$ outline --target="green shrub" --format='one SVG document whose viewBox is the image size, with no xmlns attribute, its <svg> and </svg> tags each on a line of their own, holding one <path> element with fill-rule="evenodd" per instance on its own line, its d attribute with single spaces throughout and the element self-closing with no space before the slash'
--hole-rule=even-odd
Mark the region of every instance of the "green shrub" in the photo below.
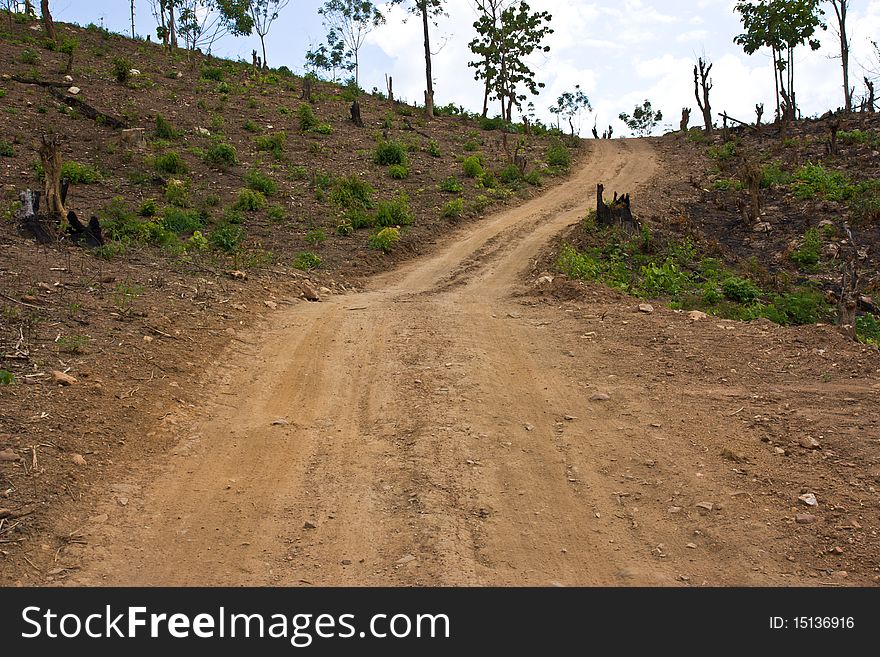
<svg viewBox="0 0 880 657">
<path fill-rule="evenodd" d="M 252 133 L 258 133 L 262 132 L 262 128 L 261 128 L 252 121 L 249 120 L 244 123 L 243 128 L 245 130 Z"/>
<path fill-rule="evenodd" d="M 467 152 L 474 152 L 478 150 L 480 146 L 475 140 L 469 140 L 464 143 L 462 148 Z"/>
<path fill-rule="evenodd" d="M 792 261 L 806 269 L 812 269 L 819 263 L 822 247 L 822 241 L 818 229 L 812 228 L 806 231 L 803 241 L 799 248 L 791 253 L 789 257 Z"/>
<path fill-rule="evenodd" d="M 201 78 L 218 82 L 222 82 L 224 78 L 224 74 L 222 69 L 218 67 L 204 67 L 201 71 Z"/>
<path fill-rule="evenodd" d="M 61 179 L 66 179 L 72 184 L 93 184 L 101 181 L 101 174 L 93 167 L 73 161 L 67 161 L 62 164 L 61 171 Z"/>
<path fill-rule="evenodd" d="M 727 298 L 733 301 L 744 304 L 750 304 L 757 300 L 761 294 L 761 290 L 750 280 L 734 276 L 732 276 L 723 281 L 721 287 L 722 291 Z"/>
<path fill-rule="evenodd" d="M 233 205 L 233 209 L 251 212 L 258 211 L 264 208 L 266 204 L 266 198 L 263 193 L 252 189 L 241 189 L 238 194 L 235 204 Z"/>
<path fill-rule="evenodd" d="M 241 210 L 234 207 L 227 207 L 223 213 L 223 223 L 234 224 L 238 225 L 244 222 L 245 216 Z"/>
<path fill-rule="evenodd" d="M 548 165 L 562 169 L 569 169 L 571 162 L 571 155 L 568 149 L 562 141 L 557 138 L 553 138 L 546 154 L 546 161 Z"/>
<path fill-rule="evenodd" d="M 309 132 L 318 126 L 319 122 L 310 104 L 304 103 L 299 106 L 298 113 L 300 129 L 303 132 Z"/>
<path fill-rule="evenodd" d="M 282 131 L 281 132 L 255 137 L 255 146 L 258 151 L 271 152 L 276 159 L 280 159 L 282 156 L 286 139 L 286 133 Z"/>
<path fill-rule="evenodd" d="M 843 144 L 876 144 L 878 141 L 877 135 L 870 131 L 856 129 L 852 131 L 842 131 L 838 132 L 837 137 L 838 141 Z"/>
<path fill-rule="evenodd" d="M 30 48 L 26 48 L 20 55 L 19 60 L 22 64 L 31 65 L 36 65 L 40 61 L 40 57 L 38 53 L 34 50 Z"/>
<path fill-rule="evenodd" d="M 285 209 L 281 205 L 277 204 L 273 204 L 268 208 L 267 212 L 267 216 L 270 220 L 277 223 L 281 221 L 285 218 L 286 214 Z"/>
<path fill-rule="evenodd" d="M 721 161 L 727 161 L 735 157 L 737 153 L 736 142 L 732 141 L 729 141 L 719 146 L 710 146 L 708 149 L 708 155 L 712 158 Z"/>
<path fill-rule="evenodd" d="M 851 214 L 854 220 L 866 224 L 873 224 L 880 221 L 880 180 L 867 180 L 856 185 L 850 205 Z"/>
<path fill-rule="evenodd" d="M 366 182 L 356 175 L 350 175 L 352 176 L 337 178 L 333 184 L 333 189 L 330 196 L 332 202 L 342 208 L 348 210 L 358 209 L 363 210 L 369 209 L 373 207 L 373 199 L 374 189 Z"/>
<path fill-rule="evenodd" d="M 369 228 L 373 228 L 375 225 L 375 218 L 363 210 L 356 209 L 354 210 L 349 210 L 345 216 L 345 221 L 350 224 L 353 230 L 357 230 Z"/>
<path fill-rule="evenodd" d="M 602 271 L 602 267 L 596 258 L 586 253 L 579 253 L 572 245 L 566 244 L 562 247 L 557 262 L 557 268 L 563 273 L 570 278 L 585 280 L 594 280 L 598 279 Z"/>
<path fill-rule="evenodd" d="M 525 175 L 524 178 L 525 182 L 533 186 L 540 186 L 543 184 L 542 177 L 539 171 L 533 170 Z"/>
<path fill-rule="evenodd" d="M 802 200 L 806 200 L 818 197 L 835 201 L 844 201 L 851 197 L 854 191 L 854 187 L 850 185 L 845 175 L 839 171 L 829 171 L 820 165 L 807 164 L 796 172 L 794 176 L 793 190 L 796 197 Z"/>
<path fill-rule="evenodd" d="M 498 181 L 495 175 L 492 171 L 487 170 L 480 174 L 478 181 L 478 186 L 487 189 L 495 190 L 498 186 Z"/>
<path fill-rule="evenodd" d="M 326 241 L 326 236 L 325 231 L 321 228 L 316 228 L 309 231 L 305 236 L 305 241 L 311 245 L 316 246 Z"/>
<path fill-rule="evenodd" d="M 132 67 L 130 62 L 124 58 L 118 57 L 113 60 L 112 67 L 113 76 L 116 81 L 120 83 L 127 83 L 130 79 L 131 75 L 130 71 Z"/>
<path fill-rule="evenodd" d="M 382 201 L 378 204 L 375 217 L 375 225 L 381 227 L 405 226 L 413 223 L 413 217 L 408 202 L 408 198 L 406 194 L 401 192 L 393 200 Z"/>
<path fill-rule="evenodd" d="M 176 130 L 172 124 L 164 118 L 161 114 L 157 114 L 155 121 L 155 129 L 154 133 L 156 137 L 160 139 L 173 140 L 179 137 L 180 133 Z"/>
<path fill-rule="evenodd" d="M 304 271 L 309 271 L 318 267 L 321 265 L 322 261 L 320 257 L 308 251 L 304 251 L 299 253 L 293 261 L 292 266 L 296 269 Z"/>
<path fill-rule="evenodd" d="M 231 88 L 229 84 L 225 82 L 221 82 L 217 87 L 217 91 L 222 94 L 228 94 L 231 92 Z"/>
<path fill-rule="evenodd" d="M 762 168 L 762 177 L 760 183 L 760 187 L 765 189 L 777 186 L 782 186 L 790 184 L 792 180 L 792 175 L 782 169 L 779 163 L 774 162 L 767 165 Z"/>
<path fill-rule="evenodd" d="M 199 212 L 192 210 L 185 210 L 175 207 L 170 207 L 165 209 L 163 214 L 162 223 L 166 229 L 178 234 L 185 233 L 191 233 L 201 228 L 203 223 Z"/>
<path fill-rule="evenodd" d="M 186 182 L 172 178 L 166 185 L 165 190 L 165 200 L 172 205 L 185 208 L 190 205 L 189 189 Z"/>
<path fill-rule="evenodd" d="M 855 323 L 856 333 L 859 340 L 864 343 L 880 347 L 880 323 L 874 315 L 870 313 L 865 314 L 857 317 Z"/>
<path fill-rule="evenodd" d="M 10 371 L 4 369 L 0 369 L 0 385 L 11 385 L 15 383 L 16 379 L 15 375 Z"/>
<path fill-rule="evenodd" d="M 210 244 L 216 248 L 228 253 L 234 253 L 239 249 L 244 237 L 244 230 L 239 226 L 231 224 L 222 224 L 210 233 L 209 240 Z"/>
<path fill-rule="evenodd" d="M 445 204 L 442 210 L 442 216 L 445 218 L 460 218 L 464 213 L 464 200 L 460 198 L 449 201 Z"/>
<path fill-rule="evenodd" d="M 201 251 L 207 249 L 209 245 L 209 241 L 200 230 L 195 230 L 186 242 L 185 247 L 186 250 L 196 250 Z"/>
<path fill-rule="evenodd" d="M 156 200 L 151 198 L 152 199 L 145 199 L 140 205 L 138 210 L 138 214 L 143 217 L 155 217 L 158 213 L 158 204 Z"/>
<path fill-rule="evenodd" d="M 255 169 L 246 173 L 245 178 L 245 182 L 248 188 L 261 193 L 268 198 L 277 192 L 277 184 L 269 177 L 265 174 Z"/>
<path fill-rule="evenodd" d="M 655 297 L 666 295 L 676 298 L 690 283 L 690 275 L 678 267 L 672 258 L 668 258 L 660 265 L 650 263 L 641 267 L 640 271 L 641 281 L 639 285 L 639 290 L 644 296 Z"/>
<path fill-rule="evenodd" d="M 461 193 L 464 188 L 461 182 L 454 176 L 450 176 L 442 181 L 439 186 L 442 191 L 450 193 Z"/>
<path fill-rule="evenodd" d="M 343 220 L 336 226 L 335 233 L 340 236 L 347 236 L 353 233 L 355 229 L 351 222 L 347 220 Z"/>
<path fill-rule="evenodd" d="M 522 173 L 518 167 L 514 164 L 510 164 L 501 171 L 498 176 L 499 180 L 506 185 L 514 185 L 518 183 L 522 180 Z"/>
<path fill-rule="evenodd" d="M 718 191 L 741 190 L 743 189 L 743 184 L 740 180 L 728 178 L 724 178 L 713 181 L 713 189 Z"/>
<path fill-rule="evenodd" d="M 479 176 L 483 173 L 483 169 L 481 157 L 477 155 L 464 157 L 462 164 L 464 175 L 470 178 L 475 178 Z"/>
<path fill-rule="evenodd" d="M 0 140 L 0 156 L 7 157 L 15 157 L 15 152 L 12 144 L 4 140 Z"/>
<path fill-rule="evenodd" d="M 233 145 L 222 143 L 217 143 L 210 148 L 205 154 L 204 159 L 207 164 L 217 167 L 227 167 L 236 165 L 238 162 L 236 150 Z"/>
<path fill-rule="evenodd" d="M 160 155 L 155 158 L 154 165 L 157 171 L 167 174 L 185 174 L 188 169 L 185 163 L 179 154 L 174 151 Z"/>
<path fill-rule="evenodd" d="M 406 179 L 409 174 L 409 170 L 406 166 L 400 165 L 391 165 L 388 169 L 389 174 L 392 179 L 401 180 Z"/>
<path fill-rule="evenodd" d="M 385 227 L 374 234 L 370 237 L 369 242 L 370 247 L 388 253 L 390 252 L 395 244 L 400 241 L 400 232 L 398 228 L 394 227 Z"/>
<path fill-rule="evenodd" d="M 333 132 L 331 124 L 320 124 L 313 128 L 312 132 L 323 135 L 329 135 Z"/>
<path fill-rule="evenodd" d="M 437 158 L 441 157 L 442 155 L 438 142 L 434 139 L 430 139 L 426 148 L 426 152 L 431 156 Z"/>
<path fill-rule="evenodd" d="M 382 165 L 400 165 L 405 166 L 407 163 L 407 154 L 406 147 L 398 141 L 384 141 L 376 146 L 374 153 L 374 163 Z"/>
</svg>

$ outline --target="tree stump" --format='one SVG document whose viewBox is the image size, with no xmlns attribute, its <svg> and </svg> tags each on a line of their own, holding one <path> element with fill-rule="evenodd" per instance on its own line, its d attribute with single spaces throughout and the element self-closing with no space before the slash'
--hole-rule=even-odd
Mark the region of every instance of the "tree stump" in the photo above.
<svg viewBox="0 0 880 657">
<path fill-rule="evenodd" d="M 687 133 L 690 119 L 691 112 L 691 108 L 682 108 L 682 115 L 680 123 L 680 131 L 683 133 Z"/>
<path fill-rule="evenodd" d="M 596 221 L 598 225 L 605 226 L 620 226 L 632 232 L 636 232 L 640 229 L 640 225 L 631 212 L 631 201 L 629 193 L 619 197 L 616 191 L 613 200 L 609 205 L 604 200 L 604 186 L 598 183 L 597 190 Z"/>
<path fill-rule="evenodd" d="M 61 168 L 62 164 L 60 147 L 62 142 L 61 136 L 56 134 L 43 134 L 38 152 L 41 160 L 44 174 L 44 193 L 46 200 L 46 206 L 47 214 L 63 223 L 66 219 L 66 212 L 62 198 L 61 181 Z"/>
<path fill-rule="evenodd" d="M 125 129 L 121 131 L 119 141 L 120 145 L 126 147 L 141 150 L 146 147 L 145 130 L 142 128 L 134 128 L 130 129 Z"/>
<path fill-rule="evenodd" d="M 310 77 L 305 77 L 303 87 L 301 95 L 301 99 L 306 101 L 310 103 L 312 102 L 311 94 L 312 88 L 312 81 Z"/>
<path fill-rule="evenodd" d="M 356 126 L 360 128 L 365 127 L 361 115 L 360 106 L 358 101 L 354 101 L 351 106 L 350 111 L 352 121 Z"/>
</svg>

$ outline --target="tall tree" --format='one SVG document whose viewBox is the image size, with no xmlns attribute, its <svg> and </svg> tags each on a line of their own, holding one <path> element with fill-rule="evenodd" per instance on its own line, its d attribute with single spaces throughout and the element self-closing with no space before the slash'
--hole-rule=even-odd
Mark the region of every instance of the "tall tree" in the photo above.
<svg viewBox="0 0 880 657">
<path fill-rule="evenodd" d="M 337 71 L 351 72 L 353 64 L 344 44 L 334 30 L 327 34 L 327 44 L 321 44 L 316 48 L 310 48 L 305 57 L 305 64 L 308 71 L 317 77 L 320 72 L 330 73 L 332 82 L 337 82 Z"/>
<path fill-rule="evenodd" d="M 370 0 L 326 0 L 324 4 L 319 10 L 319 14 L 323 16 L 325 26 L 339 38 L 352 60 L 356 86 L 359 86 L 359 52 L 368 34 L 385 22 L 384 16 Z"/>
<path fill-rule="evenodd" d="M 649 135 L 660 121 L 662 121 L 662 112 L 658 111 L 654 112 L 650 101 L 646 99 L 642 105 L 637 105 L 634 109 L 633 116 L 623 113 L 619 114 L 619 119 L 625 123 L 634 133 L 641 137 Z"/>
<path fill-rule="evenodd" d="M 502 117 L 509 122 L 514 108 L 521 109 L 522 103 L 527 97 L 522 88 L 534 95 L 546 85 L 535 80 L 535 72 L 530 68 L 528 59 L 535 51 L 548 52 L 550 47 L 542 44 L 544 37 L 554 32 L 549 26 L 552 16 L 546 11 L 532 12 L 530 6 L 523 0 L 517 5 L 508 7 L 502 11 L 496 23 L 488 13 L 480 16 L 474 25 L 479 36 L 469 44 L 472 52 L 481 59 L 468 64 L 476 69 L 476 78 L 491 80 L 492 99 L 500 100 Z"/>
<path fill-rule="evenodd" d="M 478 22 L 482 21 L 486 25 L 491 25 L 495 28 L 489 32 L 489 36 L 494 39 L 500 31 L 500 23 L 501 13 L 515 0 L 474 0 L 475 8 L 478 14 Z M 484 81 L 484 95 L 482 113 L 483 118 L 487 117 L 489 99 L 493 83 L 494 69 L 490 55 L 488 51 L 496 48 L 488 48 L 482 62 L 470 62 L 470 66 L 478 69 L 474 76 L 479 80 L 481 76 Z"/>
<path fill-rule="evenodd" d="M 581 116 L 584 111 L 592 112 L 592 108 L 588 97 L 584 94 L 579 85 L 576 85 L 574 91 L 569 91 L 564 93 L 558 97 L 556 105 L 549 108 L 549 111 L 557 116 L 557 128 L 559 116 L 567 119 L 570 129 L 570 133 L 572 137 L 580 133 L 580 129 L 582 122 Z M 575 122 L 577 122 L 577 128 L 575 128 Z"/>
<path fill-rule="evenodd" d="M 815 36 L 817 29 L 826 29 L 821 17 L 824 13 L 819 5 L 820 0 L 762 0 L 758 2 L 749 2 L 740 0 L 735 7 L 741 18 L 745 32 L 735 37 L 734 42 L 743 47 L 746 54 L 752 54 L 764 46 L 771 49 L 777 95 L 777 118 L 792 119 L 797 118 L 797 102 L 794 88 L 795 74 L 795 63 L 794 52 L 797 46 L 807 44 L 815 51 L 821 46 Z"/>
<path fill-rule="evenodd" d="M 711 134 L 713 129 L 712 114 L 710 100 L 710 92 L 713 86 L 711 79 L 709 77 L 713 64 L 700 57 L 698 60 L 698 65 L 694 65 L 694 74 L 695 96 L 699 107 L 703 115 L 706 134 Z"/>
<path fill-rule="evenodd" d="M 280 13 L 288 4 L 290 0 L 249 0 L 248 5 L 248 13 L 252 22 L 253 30 L 259 37 L 261 42 L 263 58 L 263 67 L 268 68 L 265 38 L 269 31 L 273 22 L 277 19 Z"/>
<path fill-rule="evenodd" d="M 391 0 L 391 5 L 406 5 L 410 13 L 421 18 L 424 41 L 424 46 L 426 73 L 425 107 L 426 115 L 432 119 L 434 115 L 434 92 L 432 72 L 432 54 L 430 44 L 430 24 L 436 25 L 436 19 L 441 15 L 445 15 L 444 0 Z"/>
<path fill-rule="evenodd" d="M 41 0 L 41 10 L 42 20 L 47 39 L 48 39 L 57 44 L 57 38 L 53 20 L 49 8 L 49 0 Z"/>
<path fill-rule="evenodd" d="M 253 28 L 253 22 L 248 12 L 250 0 L 169 0 L 172 8 L 176 4 L 179 8 L 179 14 L 177 30 L 183 38 L 186 46 L 189 50 L 204 48 L 210 53 L 213 44 L 219 39 L 228 34 L 239 36 L 250 34 Z"/>
<path fill-rule="evenodd" d="M 130 0 L 130 8 L 131 30 L 131 34 L 133 40 L 136 36 L 135 31 L 135 0 Z"/>
<path fill-rule="evenodd" d="M 836 30 L 838 34 L 840 42 L 840 55 L 843 72 L 843 81 L 845 105 L 844 106 L 847 113 L 852 112 L 852 98 L 853 90 L 850 86 L 849 75 L 849 65 L 850 43 L 847 31 L 847 17 L 848 9 L 850 4 L 849 0 L 829 0 L 834 10 L 836 19 Z"/>
</svg>

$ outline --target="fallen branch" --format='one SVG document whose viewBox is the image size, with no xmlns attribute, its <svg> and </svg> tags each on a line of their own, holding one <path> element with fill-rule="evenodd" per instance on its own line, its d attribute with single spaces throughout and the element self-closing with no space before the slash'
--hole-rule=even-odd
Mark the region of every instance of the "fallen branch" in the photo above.
<svg viewBox="0 0 880 657">
<path fill-rule="evenodd" d="M 24 302 L 18 300 L 5 294 L 0 293 L 0 297 L 2 297 L 14 303 L 27 307 L 35 309 L 43 309 L 39 306 L 38 306 Z"/>
<path fill-rule="evenodd" d="M 49 91 L 54 97 L 68 105 L 78 110 L 87 117 L 94 120 L 98 123 L 116 129 L 126 129 L 130 126 L 123 121 L 117 118 L 100 111 L 79 98 L 62 92 L 54 87 L 49 87 Z"/>
</svg>

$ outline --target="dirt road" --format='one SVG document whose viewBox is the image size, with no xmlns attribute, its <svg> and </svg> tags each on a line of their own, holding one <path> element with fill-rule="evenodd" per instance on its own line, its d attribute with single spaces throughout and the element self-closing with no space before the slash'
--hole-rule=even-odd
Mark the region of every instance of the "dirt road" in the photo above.
<svg viewBox="0 0 880 657">
<path fill-rule="evenodd" d="M 572 327 L 570 312 L 525 304 L 513 296 L 539 250 L 554 235 L 583 216 L 600 181 L 610 190 L 638 191 L 656 171 L 655 154 L 648 142 L 596 141 L 584 166 L 571 180 L 523 206 L 498 214 L 455 236 L 432 255 L 375 279 L 367 292 L 290 307 L 273 315 L 274 324 L 244 351 L 227 351 L 204 377 L 204 399 L 188 415 L 168 415 L 152 430 L 181 436 L 175 451 L 111 488 L 86 531 L 88 544 L 78 549 L 82 568 L 70 574 L 68 585 L 636 585 L 798 583 L 783 576 L 785 555 L 771 549 L 780 534 L 756 510 L 735 509 L 739 497 L 728 464 L 705 461 L 702 436 L 737 433 L 712 404 L 697 404 L 684 380 L 672 391 L 619 366 L 613 351 L 601 350 Z"/>
</svg>

